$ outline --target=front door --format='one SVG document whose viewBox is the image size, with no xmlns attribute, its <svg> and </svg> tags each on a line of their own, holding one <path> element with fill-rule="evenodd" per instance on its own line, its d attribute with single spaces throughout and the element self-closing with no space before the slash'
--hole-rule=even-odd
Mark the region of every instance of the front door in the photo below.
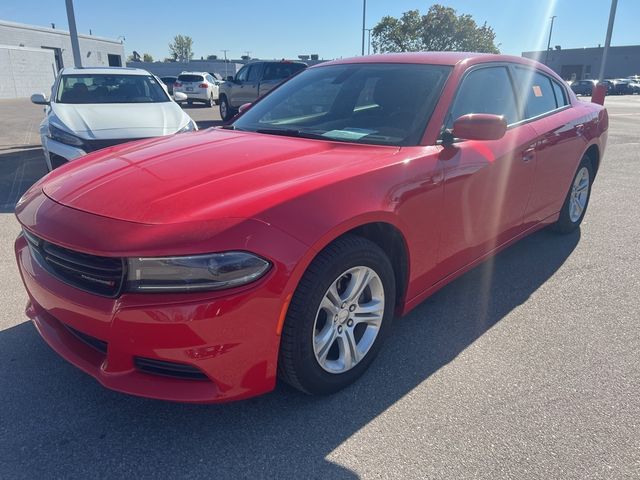
<svg viewBox="0 0 640 480">
<path fill-rule="evenodd" d="M 441 235 L 438 271 L 441 277 L 451 274 L 520 233 L 523 228 L 523 217 L 532 188 L 536 162 L 535 151 L 535 131 L 530 125 L 517 123 L 521 120 L 510 72 L 506 66 L 483 67 L 472 70 L 463 80 L 448 116 L 446 128 L 450 128 L 459 116 L 472 113 L 486 113 L 503 115 L 509 127 L 503 139 L 487 141 L 460 140 L 442 150 L 440 156 L 444 175 L 443 230 Z"/>
</svg>

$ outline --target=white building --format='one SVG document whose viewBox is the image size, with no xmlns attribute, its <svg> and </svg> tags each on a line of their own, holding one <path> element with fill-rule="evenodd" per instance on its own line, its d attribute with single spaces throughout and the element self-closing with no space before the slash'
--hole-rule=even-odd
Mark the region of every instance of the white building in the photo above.
<svg viewBox="0 0 640 480">
<path fill-rule="evenodd" d="M 56 74 L 61 68 L 74 66 L 70 36 L 68 31 L 22 24 L 0 20 L 0 98 L 10 98 L 27 97 L 36 92 L 49 93 Z M 120 41 L 89 35 L 79 35 L 79 42 L 82 65 L 86 67 L 101 66 L 124 66 L 124 46 Z"/>
</svg>

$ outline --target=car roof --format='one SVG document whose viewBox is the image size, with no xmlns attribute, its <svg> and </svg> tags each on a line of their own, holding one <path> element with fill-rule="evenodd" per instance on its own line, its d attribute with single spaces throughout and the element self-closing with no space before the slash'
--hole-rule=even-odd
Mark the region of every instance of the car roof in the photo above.
<svg viewBox="0 0 640 480">
<path fill-rule="evenodd" d="M 61 70 L 61 75 L 98 74 L 129 75 L 142 75 L 146 76 L 151 75 L 147 70 L 127 67 L 98 67 L 82 68 L 66 67 Z"/>
<path fill-rule="evenodd" d="M 200 75 L 204 76 L 205 75 L 211 75 L 207 72 L 197 71 L 184 71 L 179 74 L 180 75 Z"/>
<path fill-rule="evenodd" d="M 418 64 L 448 65 L 452 66 L 465 61 L 476 63 L 497 62 L 505 62 L 516 63 L 533 66 L 540 68 L 544 66 L 538 62 L 527 58 L 508 55 L 484 53 L 464 52 L 404 52 L 402 53 L 388 53 L 348 58 L 336 60 L 319 64 L 310 68 L 314 68 L 323 67 L 329 65 L 359 63 L 395 63 Z"/>
</svg>

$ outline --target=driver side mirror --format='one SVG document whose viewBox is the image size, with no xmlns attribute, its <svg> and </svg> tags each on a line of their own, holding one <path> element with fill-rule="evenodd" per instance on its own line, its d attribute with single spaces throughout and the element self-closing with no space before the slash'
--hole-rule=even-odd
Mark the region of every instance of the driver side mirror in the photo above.
<svg viewBox="0 0 640 480">
<path fill-rule="evenodd" d="M 469 140 L 497 140 L 501 138 L 505 135 L 507 128 L 507 124 L 503 116 L 491 114 L 467 114 L 460 117 L 454 121 L 453 128 L 451 133 L 454 138 Z"/>
<path fill-rule="evenodd" d="M 246 103 L 244 104 L 243 104 L 239 107 L 238 112 L 241 114 L 245 112 L 247 110 L 252 106 L 252 103 Z"/>
<path fill-rule="evenodd" d="M 46 98 L 44 94 L 42 93 L 34 93 L 36 94 L 32 94 L 30 98 L 32 103 L 40 105 L 49 105 L 50 103 Z"/>
<path fill-rule="evenodd" d="M 233 82 L 235 81 L 235 77 L 230 75 L 226 77 L 226 81 Z"/>
</svg>

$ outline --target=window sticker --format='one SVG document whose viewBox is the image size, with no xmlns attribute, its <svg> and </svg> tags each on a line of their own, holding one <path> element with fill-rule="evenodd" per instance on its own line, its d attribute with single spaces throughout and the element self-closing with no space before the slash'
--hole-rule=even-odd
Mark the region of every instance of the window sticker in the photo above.
<svg viewBox="0 0 640 480">
<path fill-rule="evenodd" d="M 536 97 L 542 97 L 543 95 L 542 91 L 540 86 L 536 85 L 535 84 L 532 88 L 533 92 Z"/>
</svg>

